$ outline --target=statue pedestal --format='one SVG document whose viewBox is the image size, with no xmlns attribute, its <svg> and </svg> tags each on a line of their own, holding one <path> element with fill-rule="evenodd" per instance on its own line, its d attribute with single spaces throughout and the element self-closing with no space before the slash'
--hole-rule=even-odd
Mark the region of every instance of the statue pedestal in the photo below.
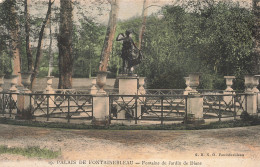
<svg viewBox="0 0 260 167">
<path fill-rule="evenodd" d="M 137 95 L 138 89 L 138 77 L 133 75 L 133 76 L 124 75 L 120 75 L 118 76 L 119 84 L 119 94 L 122 95 Z"/>
<path fill-rule="evenodd" d="M 138 75 L 132 75 L 130 76 L 126 74 L 125 75 L 121 75 L 118 77 L 119 83 L 119 95 L 137 95 L 138 93 L 138 81 L 139 77 L 136 76 Z M 134 97 L 123 97 L 122 104 L 123 102 L 125 106 L 127 104 L 133 106 L 134 101 L 135 103 Z M 118 119 L 126 119 L 126 112 L 125 110 L 121 110 L 121 108 L 118 104 L 117 109 L 117 110 L 121 112 L 118 112 Z M 137 107 L 137 116 L 139 116 L 141 111 L 140 107 Z M 135 117 L 135 112 L 134 115 Z"/>
</svg>

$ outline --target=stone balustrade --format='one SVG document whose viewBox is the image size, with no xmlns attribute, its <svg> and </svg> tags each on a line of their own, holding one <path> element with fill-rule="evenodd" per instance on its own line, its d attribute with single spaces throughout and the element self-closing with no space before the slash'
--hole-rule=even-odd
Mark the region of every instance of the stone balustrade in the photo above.
<svg viewBox="0 0 260 167">
<path fill-rule="evenodd" d="M 200 73 L 194 73 L 185 78 L 187 88 L 183 92 L 183 94 L 186 98 L 186 105 L 187 113 L 186 117 L 190 119 L 190 121 L 197 122 L 201 123 L 204 122 L 203 111 L 204 103 L 204 96 L 197 91 L 197 87 L 199 86 Z M 107 124 L 109 120 L 109 101 L 109 96 L 103 89 L 101 94 L 96 86 L 96 78 L 93 78 L 92 85 L 90 93 L 93 97 L 93 124 Z M 259 75 L 245 75 L 245 91 L 243 95 L 245 99 L 242 105 L 245 109 L 248 114 L 253 115 L 257 115 L 260 104 L 259 90 L 256 88 L 259 84 Z M 144 87 L 145 83 L 144 78 L 135 76 L 127 76 L 123 75 L 118 77 L 119 81 L 119 95 L 135 95 L 139 96 L 147 94 Z M 236 103 L 234 96 L 236 94 L 232 87 L 235 76 L 225 76 L 226 83 L 227 87 L 223 92 L 223 103 L 229 104 L 230 103 Z M 17 94 L 13 95 L 13 99 L 17 101 L 17 106 L 19 106 L 19 110 L 24 110 L 29 108 L 28 104 L 30 100 L 25 98 L 19 100 L 19 98 L 17 99 Z M 137 112 L 134 114 L 141 115 L 141 108 L 142 104 L 139 102 L 136 104 L 135 103 L 130 96 L 128 99 L 124 97 L 124 103 L 128 103 L 129 105 L 137 105 Z M 47 94 L 54 94 L 55 92 L 52 87 L 52 77 L 47 77 L 47 86 L 44 93 Z M 13 76 L 9 92 L 18 93 L 20 92 L 17 88 L 17 76 Z M 118 104 L 116 109 L 120 112 L 117 113 L 119 119 L 125 120 L 127 110 Z M 28 88 L 28 79 L 24 78 L 24 88 L 22 93 L 32 93 Z M 1 75 L 0 80 L 0 91 L 4 91 L 1 87 L 5 81 Z M 53 101 L 56 98 L 48 98 L 51 99 L 48 103 L 49 106 L 54 106 Z M 140 101 L 145 101 L 145 96 L 144 98 Z"/>
</svg>

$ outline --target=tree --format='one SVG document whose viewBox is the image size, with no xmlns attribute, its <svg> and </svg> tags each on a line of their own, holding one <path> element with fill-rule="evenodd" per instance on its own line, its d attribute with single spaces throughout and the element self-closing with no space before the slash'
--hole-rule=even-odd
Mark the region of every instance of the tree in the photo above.
<svg viewBox="0 0 260 167">
<path fill-rule="evenodd" d="M 50 32 L 49 30 L 50 36 L 49 34 L 50 39 L 49 48 L 49 54 L 48 52 L 49 56 L 49 63 L 48 76 L 51 76 L 53 70 L 54 56 L 52 53 L 52 39 L 53 41 L 52 34 L 52 23 L 51 16 L 52 16 L 50 12 L 49 24 L 49 28 Z"/>
<path fill-rule="evenodd" d="M 108 25 L 104 42 L 102 52 L 100 58 L 100 60 L 99 71 L 106 72 L 107 72 L 107 69 L 110 56 L 112 49 L 113 40 L 115 35 L 117 22 L 118 9 L 118 0 L 109 0 L 109 2 L 111 5 L 111 10 L 110 12 Z"/>
<path fill-rule="evenodd" d="M 260 73 L 260 1 L 258 0 L 253 0 L 253 13 L 255 17 L 255 23 L 253 32 L 254 44 L 253 54 L 255 59 L 254 60 L 255 63 L 254 64 L 255 67 L 254 70 L 255 73 Z"/>
<path fill-rule="evenodd" d="M 142 18 L 142 23 L 139 33 L 139 42 L 138 49 L 141 50 L 142 43 L 143 39 L 143 37 L 145 30 L 146 23 L 147 13 L 147 0 L 144 0 L 143 3 Z"/>
<path fill-rule="evenodd" d="M 30 41 L 30 18 L 29 7 L 28 7 L 30 3 L 30 0 L 24 0 L 24 4 L 25 8 L 24 10 L 25 20 L 25 25 L 26 41 L 26 49 L 27 59 L 28 71 L 33 71 L 33 57 L 30 46 L 31 46 Z"/>
<path fill-rule="evenodd" d="M 53 5 L 54 1 L 49 0 L 48 7 L 48 9 L 44 20 L 43 21 L 39 35 L 38 43 L 37 48 L 36 55 L 36 59 L 34 64 L 33 73 L 31 79 L 31 87 L 32 89 L 34 85 L 36 80 L 36 77 L 39 72 L 40 61 L 42 56 L 42 47 L 44 32 L 46 25 L 49 20 L 49 18 L 51 13 L 52 3 Z M 29 68 L 29 65 L 28 66 Z"/>
<path fill-rule="evenodd" d="M 20 73 L 21 69 L 20 54 L 20 50 L 19 45 L 20 47 L 19 40 L 19 25 L 16 8 L 16 0 L 5 0 L 3 4 L 3 9 L 6 10 L 5 17 L 7 28 L 9 32 L 11 41 L 10 44 L 11 55 L 12 73 L 13 75 L 17 75 L 19 76 L 18 81 L 18 85 L 21 85 L 21 78 Z"/>
<path fill-rule="evenodd" d="M 73 8 L 72 7 L 72 1 L 70 0 L 60 0 L 60 28 L 58 40 L 59 54 L 59 86 L 58 84 L 59 89 L 68 89 L 72 88 L 72 79 L 73 65 L 72 44 L 73 27 L 72 12 Z"/>
</svg>

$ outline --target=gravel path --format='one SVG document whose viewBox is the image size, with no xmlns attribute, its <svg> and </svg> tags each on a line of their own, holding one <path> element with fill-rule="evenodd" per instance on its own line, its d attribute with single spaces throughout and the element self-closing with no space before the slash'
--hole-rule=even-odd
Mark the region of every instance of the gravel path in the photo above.
<svg viewBox="0 0 260 167">
<path fill-rule="evenodd" d="M 76 130 L 54 129 L 39 128 L 18 126 L 0 124 L 0 145 L 6 145 L 9 147 L 17 147 L 38 146 L 42 148 L 47 148 L 53 150 L 61 150 L 62 155 L 58 158 L 54 160 L 47 160 L 35 158 L 29 158 L 17 155 L 3 154 L 0 155 L 0 167 L 15 166 L 57 166 L 82 166 L 86 167 L 107 166 L 135 166 L 139 167 L 146 166 L 214 166 L 249 166 L 255 167 L 260 166 L 260 126 L 207 130 L 173 131 L 137 131 L 131 130 L 123 131 L 101 130 Z"/>
</svg>

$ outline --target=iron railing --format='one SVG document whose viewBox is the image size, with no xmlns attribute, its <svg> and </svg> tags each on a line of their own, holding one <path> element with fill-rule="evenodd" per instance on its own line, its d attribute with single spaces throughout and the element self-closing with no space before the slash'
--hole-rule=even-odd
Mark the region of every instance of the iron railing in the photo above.
<svg viewBox="0 0 260 167">
<path fill-rule="evenodd" d="M 29 114 L 31 118 L 40 120 L 61 119 L 65 120 L 69 122 L 72 120 L 93 120 L 93 96 L 88 94 L 54 94 L 32 93 L 27 94 L 2 92 L 0 95 L 0 115 L 7 117 L 21 117 L 24 113 Z M 188 117 L 187 108 L 189 99 L 189 95 L 164 94 L 154 95 L 121 95 L 109 94 L 109 113 L 110 123 L 113 121 L 127 120 L 134 121 L 136 124 L 149 121 L 154 121 L 161 124 L 167 122 L 182 121 L 186 122 Z M 247 98 L 248 94 L 202 94 L 203 100 L 203 116 L 205 120 L 209 119 L 221 121 L 226 118 L 238 119 L 242 112 L 247 112 Z M 257 102 L 257 108 L 259 113 L 259 105 Z M 20 99 L 23 103 L 17 103 Z M 258 103 L 258 93 L 257 95 L 257 101 Z"/>
<path fill-rule="evenodd" d="M 246 111 L 247 99 L 247 94 L 231 94 L 227 95 L 224 94 L 220 95 L 203 95 L 203 111 L 204 119 L 212 119 L 217 118 L 220 122 L 222 118 L 228 118 L 232 117 L 235 119 L 242 114 L 243 111 Z"/>
<path fill-rule="evenodd" d="M 117 120 L 134 120 L 136 125 L 140 121 L 159 121 L 162 125 L 166 121 L 184 121 L 187 115 L 187 96 L 183 95 L 109 95 L 110 107 L 109 113 L 110 121 Z"/>
<path fill-rule="evenodd" d="M 23 117 L 23 115 L 30 115 L 31 118 L 45 118 L 48 122 L 50 119 L 65 119 L 68 123 L 71 120 L 79 120 L 77 119 L 86 120 L 92 120 L 93 116 L 93 98 L 91 95 L 87 95 L 81 94 L 83 95 L 59 94 L 39 94 L 32 93 L 28 94 L 0 93 L 0 102 L 1 100 L 0 112 L 3 116 L 7 116 L 8 113 L 10 117 L 14 116 Z M 27 102 L 23 102 L 23 105 L 27 105 L 27 109 L 23 106 L 19 107 L 17 101 L 19 100 L 27 100 Z M 23 110 L 19 109 L 23 107 Z"/>
</svg>

